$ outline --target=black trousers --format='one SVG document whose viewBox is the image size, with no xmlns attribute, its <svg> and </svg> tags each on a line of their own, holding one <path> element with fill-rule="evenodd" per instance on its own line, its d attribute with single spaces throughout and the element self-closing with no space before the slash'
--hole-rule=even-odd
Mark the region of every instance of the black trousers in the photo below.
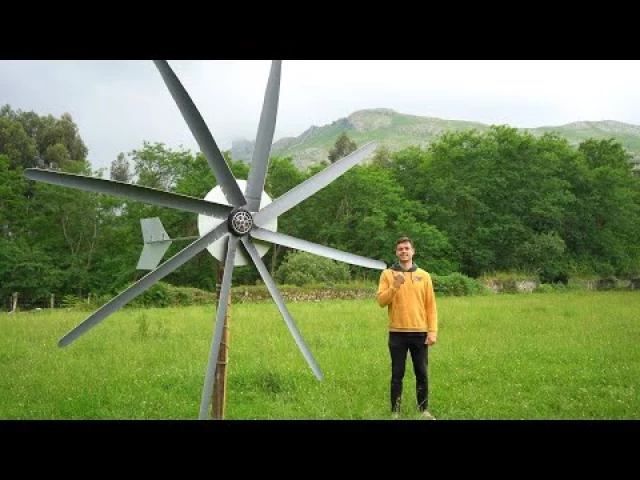
<svg viewBox="0 0 640 480">
<path fill-rule="evenodd" d="M 428 405 L 428 347 L 425 343 L 427 333 L 411 332 L 389 332 L 389 339 L 388 344 L 391 360 L 391 376 L 390 391 L 391 409 L 394 413 L 400 411 L 406 362 L 407 356 L 407 352 L 410 352 L 416 381 L 416 397 L 418 409 L 422 411 L 426 410 Z"/>
</svg>

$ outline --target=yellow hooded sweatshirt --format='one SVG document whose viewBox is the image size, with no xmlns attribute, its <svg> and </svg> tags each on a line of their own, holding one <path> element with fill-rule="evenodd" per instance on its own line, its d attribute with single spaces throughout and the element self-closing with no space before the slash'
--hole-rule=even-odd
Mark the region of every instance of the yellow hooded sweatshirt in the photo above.
<svg viewBox="0 0 640 480">
<path fill-rule="evenodd" d="M 432 280 L 429 274 L 414 263 L 411 268 L 406 271 L 397 263 L 381 272 L 376 298 L 380 307 L 388 307 L 389 331 L 396 332 L 426 332 L 431 335 L 437 336 L 438 319 Z M 403 274 L 406 282 L 398 288 L 394 288 L 394 275 Z"/>
</svg>

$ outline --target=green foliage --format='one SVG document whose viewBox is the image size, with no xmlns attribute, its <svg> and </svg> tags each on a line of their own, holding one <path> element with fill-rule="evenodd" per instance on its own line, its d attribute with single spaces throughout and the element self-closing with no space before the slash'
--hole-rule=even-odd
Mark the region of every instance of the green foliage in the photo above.
<svg viewBox="0 0 640 480">
<path fill-rule="evenodd" d="M 490 293 L 488 289 L 478 280 L 468 277 L 458 272 L 455 272 L 448 275 L 441 275 L 431 274 L 434 290 L 437 296 L 439 294 L 446 296 L 462 296 L 485 295 Z"/>
<path fill-rule="evenodd" d="M 336 141 L 333 147 L 329 152 L 328 158 L 331 163 L 334 163 L 338 160 L 357 150 L 357 146 L 355 142 L 350 139 L 346 133 L 347 132 L 342 132 Z"/>
<path fill-rule="evenodd" d="M 556 278 L 568 276 L 566 262 L 564 258 L 566 247 L 564 240 L 555 232 L 551 232 L 540 234 L 533 234 L 530 239 L 520 244 L 515 251 L 515 256 L 522 270 L 537 272 L 542 282 L 547 283 L 553 283 Z"/>
<path fill-rule="evenodd" d="M 78 128 L 69 113 L 63 113 L 58 119 L 51 115 L 41 116 L 33 112 L 13 111 L 9 105 L 5 105 L 0 111 L 0 153 L 11 152 L 15 166 L 20 166 L 24 168 L 35 167 L 41 162 L 48 167 L 62 169 L 66 168 L 69 162 L 77 162 L 86 163 L 88 150 L 79 134 Z"/>
<path fill-rule="evenodd" d="M 629 174 L 629 155 L 618 141 L 584 138 L 577 148 L 553 132 L 539 136 L 504 126 L 470 129 L 444 122 L 427 127 L 420 120 L 385 111 L 373 111 L 352 120 L 370 125 L 392 140 L 395 126 L 422 134 L 431 141 L 400 150 L 379 148 L 372 163 L 355 167 L 277 219 L 279 232 L 390 264 L 395 260 L 393 248 L 396 237 L 407 234 L 416 241 L 416 262 L 432 274 L 446 277 L 456 272 L 474 279 L 492 271 L 524 271 L 546 283 L 554 283 L 587 274 L 595 279 L 624 278 L 640 273 L 640 178 Z M 49 163 L 63 171 L 101 177 L 102 171 L 93 172 L 86 158 L 87 150 L 71 117 L 67 113 L 58 118 L 13 110 L 7 105 L 0 110 L 0 291 L 3 298 L 17 290 L 23 299 L 46 301 L 53 292 L 57 299 L 69 294 L 84 299 L 90 291 L 92 300 L 112 296 L 144 275 L 134 269 L 142 247 L 140 219 L 158 215 L 172 237 L 197 236 L 197 215 L 115 197 L 25 180 L 24 168 Z M 141 148 L 115 159 L 110 174 L 122 181 L 132 180 L 186 195 L 203 198 L 217 183 L 202 153 L 168 149 L 164 144 L 145 142 Z M 193 288 L 212 296 L 217 282 L 217 261 L 205 250 L 165 278 L 167 289 L 145 294 L 138 302 L 156 305 L 186 305 L 197 301 L 195 294 L 174 288 Z M 325 168 L 318 166 L 305 173 L 297 168 L 291 157 L 271 158 L 264 189 L 274 200 Z M 312 141 L 332 142 L 336 160 L 354 150 L 359 142 L 370 140 L 363 131 L 346 130 L 338 122 Z M 254 285 L 262 279 L 253 265 L 235 267 L 233 285 Z M 284 264 L 288 248 L 273 245 L 264 259 L 273 277 Z M 338 281 L 312 278 L 306 265 L 299 272 L 296 268 L 287 282 L 311 285 L 337 285 Z M 375 281 L 378 271 L 341 264 L 342 271 L 331 275 Z M 222 154 L 237 179 L 247 178 L 248 165 L 231 159 L 228 151 Z M 164 258 L 176 253 L 186 245 L 176 240 Z M 323 257 L 309 256 L 310 263 Z"/>
<path fill-rule="evenodd" d="M 301 251 L 291 251 L 286 255 L 284 260 L 276 272 L 275 279 L 281 283 L 301 286 L 306 284 L 322 282 L 331 283 L 338 283 L 347 281 L 350 277 L 348 265 L 342 262 L 338 262 L 328 258 Z"/>
<path fill-rule="evenodd" d="M 83 308 L 86 303 L 86 301 L 76 295 L 68 294 L 63 296 L 60 306 L 63 308 Z"/>
<path fill-rule="evenodd" d="M 134 165 L 134 172 L 137 179 L 137 184 L 153 188 L 170 191 L 174 189 L 182 170 L 192 163 L 191 158 L 191 152 L 184 150 L 174 151 L 165 147 L 164 143 L 158 142 L 152 143 L 145 141 L 141 150 L 133 150 L 131 154 Z"/>
<path fill-rule="evenodd" d="M 165 307 L 169 306 L 169 286 L 166 282 L 158 281 L 134 299 L 127 304 L 132 307 Z M 135 282 L 131 282 L 132 285 Z"/>
<path fill-rule="evenodd" d="M 31 249 L 28 243 L 20 238 L 8 238 L 0 235 L 0 296 L 9 297 L 15 292 L 31 303 L 47 301 L 51 293 L 56 291 L 60 285 L 60 276 L 64 273 L 56 269 L 54 260 L 40 249 Z"/>
<path fill-rule="evenodd" d="M 6 118 L 0 117 L 0 153 L 7 156 L 11 168 L 25 168 L 37 166 L 37 151 L 34 139 L 29 137 L 20 123 Z"/>
<path fill-rule="evenodd" d="M 391 167 L 392 158 L 392 153 L 388 147 L 383 145 L 378 147 L 377 147 L 374 153 L 372 160 L 371 159 L 372 164 L 385 168 Z"/>
<path fill-rule="evenodd" d="M 534 293 L 552 293 L 556 291 L 556 289 L 553 284 L 542 283 L 538 285 L 538 286 L 534 291 Z"/>
<path fill-rule="evenodd" d="M 132 307 L 153 307 L 160 308 L 199 305 L 216 304 L 216 294 L 199 289 L 190 287 L 182 287 L 174 286 L 163 281 L 159 281 L 129 303 L 128 305 Z"/>
<path fill-rule="evenodd" d="M 110 168 L 110 174 L 109 179 L 121 182 L 128 183 L 132 180 L 132 174 L 130 171 L 130 164 L 126 157 L 122 152 L 118 154 L 117 159 L 112 161 Z"/>
<path fill-rule="evenodd" d="M 414 245 L 416 251 L 414 259 L 416 263 L 429 272 L 445 275 L 455 272 L 459 266 L 457 262 L 452 259 L 452 247 L 447 236 L 435 227 L 419 220 L 412 213 L 401 213 L 393 223 L 393 231 L 402 232 L 406 236 L 413 239 Z M 391 245 L 395 245 L 395 241 Z M 391 259 L 389 255 L 390 263 Z"/>
</svg>

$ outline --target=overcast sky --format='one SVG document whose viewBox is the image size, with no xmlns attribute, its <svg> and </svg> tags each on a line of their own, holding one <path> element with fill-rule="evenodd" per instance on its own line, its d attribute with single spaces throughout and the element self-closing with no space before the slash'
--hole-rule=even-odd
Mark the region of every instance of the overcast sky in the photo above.
<svg viewBox="0 0 640 480">
<path fill-rule="evenodd" d="M 324 126 L 361 109 L 390 108 L 400 113 L 523 127 L 557 126 L 576 121 L 614 120 L 640 125 L 640 61 L 635 60 L 324 60 L 284 60 L 282 66 L 280 97 L 274 141 L 286 136 L 298 136 L 311 126 Z M 152 60 L 0 60 L 0 105 L 8 104 L 14 109 L 58 117 L 65 112 L 70 113 L 89 151 L 88 158 L 93 168 L 108 168 L 119 153 L 143 148 L 143 141 L 161 142 L 171 149 L 186 148 L 196 153 L 199 149 Z M 238 138 L 255 139 L 271 62 L 267 60 L 178 60 L 169 62 L 194 101 L 221 150 L 230 149 L 232 140 Z"/>
</svg>

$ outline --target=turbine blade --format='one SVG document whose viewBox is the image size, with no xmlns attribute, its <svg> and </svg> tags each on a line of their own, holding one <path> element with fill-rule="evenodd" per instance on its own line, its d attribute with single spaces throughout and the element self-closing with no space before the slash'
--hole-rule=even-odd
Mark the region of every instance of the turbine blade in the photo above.
<svg viewBox="0 0 640 480">
<path fill-rule="evenodd" d="M 273 61 L 267 86 L 259 125 L 254 149 L 245 193 L 245 197 L 247 201 L 247 209 L 252 212 L 257 212 L 259 209 L 266 176 L 273 139 L 277 115 L 280 84 L 281 61 Z"/>
<path fill-rule="evenodd" d="M 281 233 L 262 228 L 254 225 L 250 233 L 250 235 L 256 239 L 304 251 L 351 264 L 368 268 L 383 270 L 386 268 L 386 264 L 380 261 L 349 253 L 325 246 L 307 241 Z"/>
<path fill-rule="evenodd" d="M 276 199 L 271 203 L 254 215 L 254 222 L 258 224 L 263 224 L 271 219 L 280 215 L 314 194 L 326 186 L 361 161 L 373 153 L 376 147 L 375 142 L 369 142 L 362 147 L 316 174 Z"/>
<path fill-rule="evenodd" d="M 188 94 L 166 60 L 158 60 L 154 62 L 177 105 L 207 161 L 226 199 L 232 206 L 237 207 L 245 205 L 246 201 L 243 194 L 201 115 Z"/>
<path fill-rule="evenodd" d="M 217 309 L 216 321 L 205 379 L 200 409 L 199 419 L 204 420 L 207 418 L 207 408 L 210 402 L 212 396 L 219 352 L 224 328 L 225 318 L 227 314 L 234 261 L 238 242 L 238 236 L 228 235 L 227 249 L 221 286 Z"/>
<path fill-rule="evenodd" d="M 141 278 L 135 283 L 108 302 L 59 340 L 58 345 L 62 347 L 68 345 L 90 329 L 98 324 L 108 316 L 145 291 L 155 283 L 179 267 L 228 232 L 227 222 L 223 222 L 217 227 L 193 242 L 161 265 Z"/>
<path fill-rule="evenodd" d="M 304 357 L 307 361 L 318 380 L 322 380 L 323 376 L 319 366 L 313 356 L 309 348 L 302 337 L 293 320 L 278 290 L 276 285 L 258 252 L 252 242 L 247 236 L 242 236 L 241 240 L 246 250 L 253 261 L 272 296 L 276 304 Z"/>
<path fill-rule="evenodd" d="M 210 216 L 220 219 L 226 219 L 230 212 L 232 207 L 203 200 L 198 198 L 172 193 L 157 189 L 110 180 L 36 168 L 27 168 L 24 175 L 31 180 L 88 191 L 122 197 L 146 203 Z"/>
</svg>

